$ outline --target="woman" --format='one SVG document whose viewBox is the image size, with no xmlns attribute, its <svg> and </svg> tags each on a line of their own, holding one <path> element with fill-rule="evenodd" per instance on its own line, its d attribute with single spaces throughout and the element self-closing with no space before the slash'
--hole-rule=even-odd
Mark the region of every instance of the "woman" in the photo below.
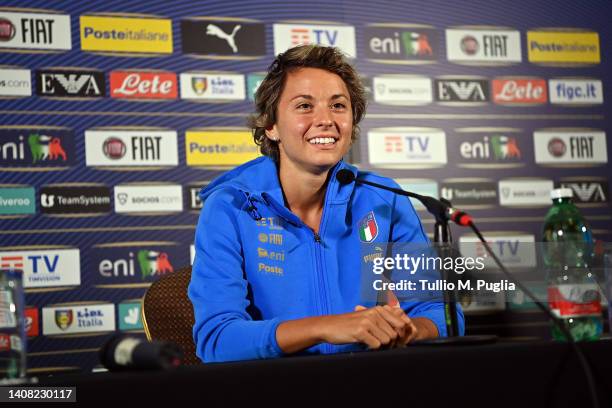
<svg viewBox="0 0 612 408">
<path fill-rule="evenodd" d="M 342 168 L 357 174 L 357 169 L 341 161 L 355 139 L 366 105 L 364 90 L 354 69 L 336 48 L 316 46 L 298 46 L 278 56 L 256 93 L 256 115 L 251 119 L 255 140 L 264 156 L 240 166 L 218 178 L 201 191 L 204 203 L 195 237 L 196 253 L 189 292 L 195 314 L 194 337 L 198 356 L 205 362 L 275 357 L 300 352 L 309 354 L 338 352 L 358 349 L 402 346 L 416 339 L 431 338 L 445 334 L 443 306 L 440 302 L 413 302 L 396 307 L 386 306 L 364 307 L 360 298 L 360 242 L 428 242 L 420 222 L 408 199 L 366 186 L 340 185 L 334 175 Z M 368 173 L 359 173 L 359 177 L 391 186 L 398 186 L 392 180 Z"/>
</svg>

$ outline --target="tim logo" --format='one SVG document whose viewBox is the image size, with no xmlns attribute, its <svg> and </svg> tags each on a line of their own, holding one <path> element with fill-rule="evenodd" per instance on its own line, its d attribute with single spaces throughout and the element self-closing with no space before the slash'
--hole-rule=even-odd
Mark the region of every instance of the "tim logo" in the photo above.
<svg viewBox="0 0 612 408">
<path fill-rule="evenodd" d="M 150 250 L 140 250 L 137 254 L 137 259 L 140 267 L 142 278 L 144 279 L 150 276 L 157 276 L 175 271 L 169 260 L 168 254 L 165 252 L 161 252 Z"/>
<path fill-rule="evenodd" d="M 402 137 L 400 136 L 385 136 L 385 152 L 390 153 L 402 153 L 403 151 L 403 144 Z"/>
</svg>

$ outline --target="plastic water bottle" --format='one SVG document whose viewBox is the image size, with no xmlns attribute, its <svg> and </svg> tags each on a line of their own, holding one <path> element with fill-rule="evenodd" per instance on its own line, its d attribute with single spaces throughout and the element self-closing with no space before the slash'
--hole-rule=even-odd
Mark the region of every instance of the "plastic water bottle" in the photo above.
<svg viewBox="0 0 612 408">
<path fill-rule="evenodd" d="M 596 340 L 601 337 L 603 325 L 599 286 L 594 275 L 590 270 L 593 259 L 593 239 L 591 230 L 572 201 L 573 191 L 567 188 L 552 190 L 551 195 L 553 205 L 546 215 L 542 238 L 543 244 L 544 261 L 547 270 L 548 292 L 548 303 L 554 314 L 561 319 L 575 340 Z M 552 337 L 556 340 L 565 340 L 564 334 L 553 324 Z"/>
<path fill-rule="evenodd" d="M 7 379 L 13 379 L 25 377 L 26 373 L 26 343 L 24 311 L 24 295 L 22 283 L 22 270 L 6 270 L 0 269 L 0 384 Z"/>
</svg>

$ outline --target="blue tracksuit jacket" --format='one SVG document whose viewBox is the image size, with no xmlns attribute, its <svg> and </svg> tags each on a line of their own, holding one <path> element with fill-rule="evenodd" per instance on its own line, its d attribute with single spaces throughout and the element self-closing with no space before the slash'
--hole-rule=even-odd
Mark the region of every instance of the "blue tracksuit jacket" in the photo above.
<svg viewBox="0 0 612 408">
<path fill-rule="evenodd" d="M 313 316 L 353 312 L 356 305 L 365 303 L 360 297 L 360 242 L 427 242 L 427 237 L 408 198 L 368 186 L 351 184 L 340 186 L 334 174 L 340 169 L 345 168 L 365 179 L 393 187 L 399 187 L 392 179 L 362 172 L 342 161 L 335 166 L 327 188 L 318 236 L 285 207 L 275 163 L 269 157 L 260 157 L 229 171 L 202 189 L 200 195 L 204 203 L 196 230 L 195 243 L 196 252 L 188 294 L 194 306 L 195 320 L 193 331 L 197 355 L 205 362 L 213 362 L 277 357 L 283 354 L 276 341 L 276 328 L 282 321 Z M 440 335 L 447 335 L 444 320 L 443 303 L 435 301 L 401 303 L 402 308 L 412 317 L 427 317 L 436 324 Z M 305 350 L 305 354 L 328 353 L 366 349 L 362 344 L 338 345 L 322 343 Z M 460 332 L 464 330 L 463 314 L 459 310 Z"/>
</svg>

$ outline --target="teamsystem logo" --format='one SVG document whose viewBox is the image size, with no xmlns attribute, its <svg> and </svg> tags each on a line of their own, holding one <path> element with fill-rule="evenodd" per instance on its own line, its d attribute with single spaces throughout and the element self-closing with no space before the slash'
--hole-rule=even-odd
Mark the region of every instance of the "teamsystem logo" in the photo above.
<svg viewBox="0 0 612 408">
<path fill-rule="evenodd" d="M 40 205 L 42 214 L 59 214 L 63 215 L 76 214 L 101 214 L 111 212 L 111 206 L 110 189 L 105 186 L 77 185 L 65 186 L 60 185 L 56 186 L 50 185 L 48 186 L 42 186 L 40 190 Z"/>
<path fill-rule="evenodd" d="M 527 32 L 528 56 L 530 62 L 545 64 L 567 64 L 571 65 L 582 64 L 596 64 L 600 63 L 600 53 L 599 36 L 597 32 L 570 31 L 571 29 L 567 29 L 568 31 L 557 31 L 533 30 Z"/>
<path fill-rule="evenodd" d="M 254 20 L 246 19 L 210 17 L 194 17 L 181 21 L 182 53 L 209 58 L 220 57 L 224 59 L 245 59 L 260 58 L 266 55 L 265 25 Z"/>
<path fill-rule="evenodd" d="M 380 24 L 373 24 L 366 27 L 364 33 L 366 40 L 366 57 L 377 62 L 383 62 L 403 64 L 414 64 L 431 63 L 436 61 L 438 57 L 438 33 L 433 27 L 418 25 L 384 23 Z"/>
<path fill-rule="evenodd" d="M 170 19 L 139 18 L 91 16 L 82 15 L 80 19 L 81 47 L 83 51 L 102 52 L 171 54 L 173 50 L 172 23 Z"/>
<path fill-rule="evenodd" d="M 258 146 L 254 144 L 252 134 L 247 131 L 225 129 L 211 130 L 195 130 L 187 130 L 185 135 L 186 151 L 186 161 L 188 166 L 236 166 L 242 164 L 259 156 L 259 150 Z"/>
<path fill-rule="evenodd" d="M 115 331 L 115 304 L 90 304 L 81 306 L 68 306 L 46 307 L 42 308 L 43 335 L 74 334 Z"/>
<path fill-rule="evenodd" d="M 238 74 L 215 74 L 203 72 L 197 72 L 189 73 L 180 73 L 181 95 L 181 99 L 209 101 L 220 100 L 242 100 L 246 99 L 245 80 L 244 75 Z"/>
<path fill-rule="evenodd" d="M 16 69 L 0 68 L 0 96 L 23 97 L 31 96 L 31 74 L 30 70 L 24 69 Z"/>
<path fill-rule="evenodd" d="M 477 64 L 481 65 L 492 64 L 509 64 L 522 62 L 521 51 L 520 34 L 518 30 L 497 29 L 493 28 L 489 29 L 481 29 L 468 27 L 460 28 L 446 29 L 446 36 L 447 59 L 452 62 L 467 64 Z"/>
<path fill-rule="evenodd" d="M 20 13 L 4 12 L 0 12 L 0 48 L 21 49 L 32 49 L 40 51 L 67 50 L 71 50 L 71 40 L 70 15 L 56 14 Z"/>
<path fill-rule="evenodd" d="M 450 201 L 457 206 L 462 206 L 466 208 L 486 208 L 491 207 L 497 204 L 498 191 L 496 183 L 487 179 L 474 179 L 467 178 L 463 179 L 449 179 L 441 183 L 440 188 L 440 196 Z"/>
<path fill-rule="evenodd" d="M 282 53 L 295 46 L 305 44 L 314 44 L 318 45 L 338 47 L 348 56 L 352 58 L 356 58 L 355 30 L 353 26 L 342 26 L 330 24 L 320 24 L 316 25 L 310 24 L 273 24 L 274 46 L 274 54 Z"/>
<path fill-rule="evenodd" d="M 74 142 L 72 133 L 69 129 L 53 128 L 15 128 L 7 127 L 5 128 L 0 128 L 0 167 L 10 167 L 14 166 L 25 167 L 45 167 L 68 166 L 73 164 L 74 160 Z"/>
<path fill-rule="evenodd" d="M 65 97 L 72 98 L 104 97 L 106 93 L 106 84 L 104 72 L 93 70 L 71 69 L 50 69 L 36 71 L 37 85 L 37 94 L 40 96 Z"/>
</svg>

